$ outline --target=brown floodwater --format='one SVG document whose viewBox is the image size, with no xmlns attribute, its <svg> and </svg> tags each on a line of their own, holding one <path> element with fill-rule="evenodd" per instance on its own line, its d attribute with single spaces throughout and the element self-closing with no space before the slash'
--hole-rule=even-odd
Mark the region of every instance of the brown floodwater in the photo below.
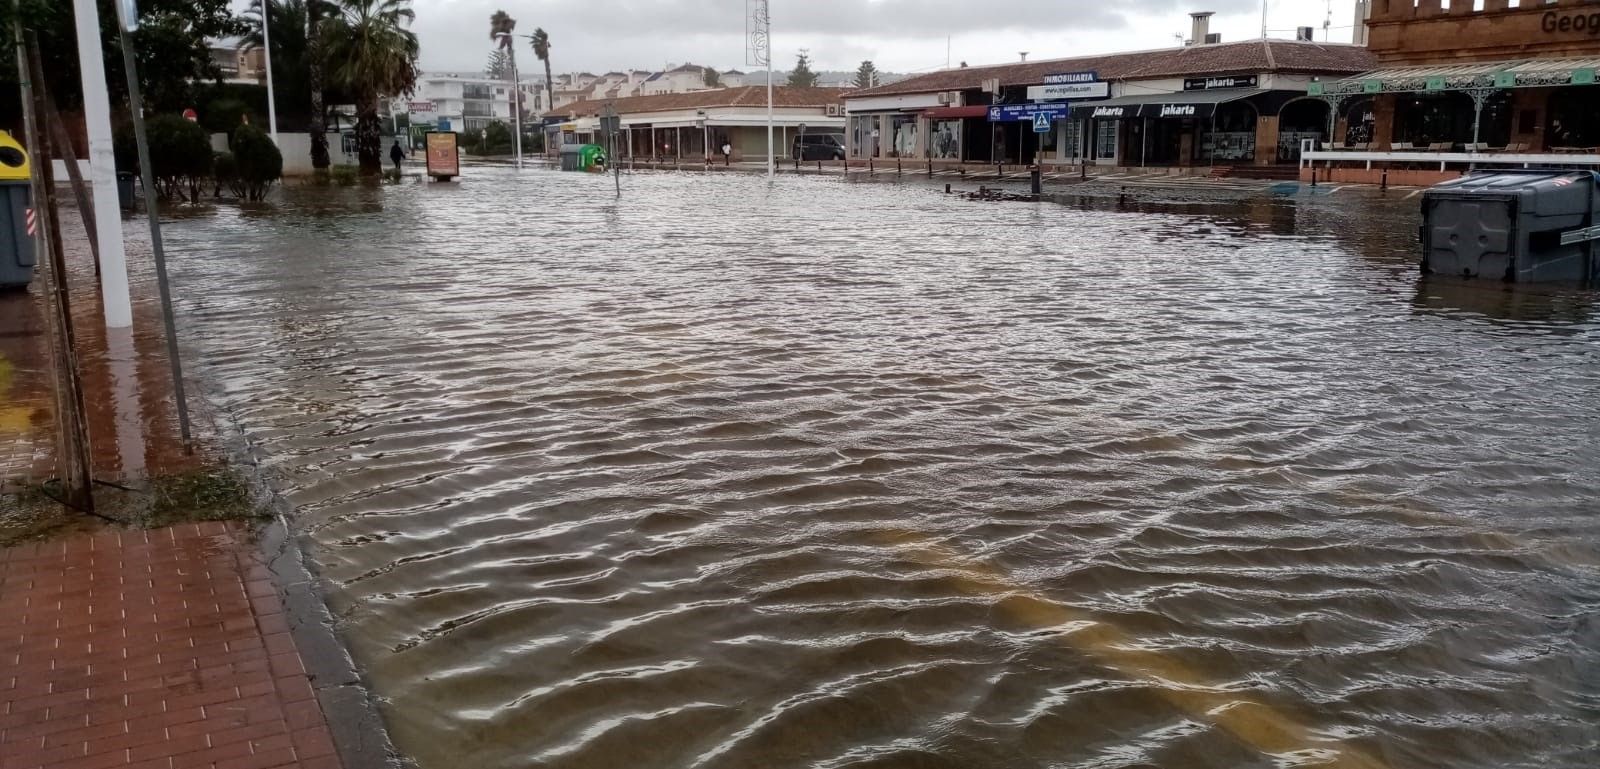
<svg viewBox="0 0 1600 769">
<path fill-rule="evenodd" d="M 1148 189 L 1063 203 L 970 202 L 921 184 L 846 183 L 838 179 L 644 174 L 626 177 L 620 201 L 607 177 L 471 168 L 464 184 L 286 191 L 269 207 L 201 210 L 169 225 L 187 349 L 212 401 L 236 420 L 293 508 L 357 661 L 367 670 L 399 747 L 425 769 L 544 767 L 1589 767 L 1600 757 L 1600 355 L 1592 291 L 1425 282 L 1414 267 L 1415 201 L 1348 190 L 1319 196 Z"/>
</svg>

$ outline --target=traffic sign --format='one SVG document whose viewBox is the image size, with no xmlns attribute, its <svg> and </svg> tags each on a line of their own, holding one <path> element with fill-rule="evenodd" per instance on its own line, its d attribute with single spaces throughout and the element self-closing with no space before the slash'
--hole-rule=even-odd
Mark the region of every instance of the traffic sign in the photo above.
<svg viewBox="0 0 1600 769">
<path fill-rule="evenodd" d="M 1043 134 L 1049 133 L 1052 129 L 1052 114 L 1042 112 L 1033 114 L 1033 132 Z"/>
<path fill-rule="evenodd" d="M 198 113 L 192 108 L 185 108 L 182 113 L 182 117 L 190 122 L 198 122 Z"/>
</svg>

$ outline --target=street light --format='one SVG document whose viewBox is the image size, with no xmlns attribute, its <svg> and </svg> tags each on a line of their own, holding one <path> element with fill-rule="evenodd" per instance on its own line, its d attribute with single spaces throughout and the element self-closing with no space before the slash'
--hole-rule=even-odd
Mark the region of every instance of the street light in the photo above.
<svg viewBox="0 0 1600 769">
<path fill-rule="evenodd" d="M 511 66 L 512 84 L 512 102 L 515 136 L 515 158 L 516 168 L 523 168 L 520 82 L 516 65 L 514 39 L 510 33 L 500 32 L 496 36 L 509 55 L 509 62 Z"/>
</svg>

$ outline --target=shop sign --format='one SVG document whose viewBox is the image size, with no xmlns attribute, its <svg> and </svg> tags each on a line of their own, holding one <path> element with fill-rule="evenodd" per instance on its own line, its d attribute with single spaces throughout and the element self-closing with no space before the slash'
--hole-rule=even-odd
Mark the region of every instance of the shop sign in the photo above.
<svg viewBox="0 0 1600 769">
<path fill-rule="evenodd" d="M 1121 106 L 1101 106 L 1095 107 L 1090 117 L 1094 119 L 1120 119 L 1125 116 L 1127 107 Z"/>
<path fill-rule="evenodd" d="M 1194 117 L 1199 113 L 1195 104 L 1162 104 L 1160 105 L 1151 105 L 1150 112 L 1155 113 L 1148 116 L 1163 118 L 1175 118 Z"/>
<path fill-rule="evenodd" d="M 1027 87 L 1027 97 L 1033 101 L 1047 101 L 1068 99 L 1083 100 L 1108 98 L 1109 94 L 1109 83 L 1101 81 L 1087 82 L 1052 84 Z"/>
<path fill-rule="evenodd" d="M 1568 12 L 1564 14 L 1552 11 L 1544 14 L 1541 20 L 1541 30 L 1548 34 L 1572 32 L 1582 32 L 1592 36 L 1600 36 L 1600 13 Z"/>
<path fill-rule="evenodd" d="M 1099 81 L 1098 73 L 1094 71 L 1081 72 L 1054 74 L 1045 76 L 1043 82 L 1048 85 L 1091 83 Z"/>
<path fill-rule="evenodd" d="M 1512 88 L 1516 86 L 1516 73 L 1512 72 L 1497 72 L 1494 77 L 1495 86 L 1499 88 Z"/>
<path fill-rule="evenodd" d="M 1256 88 L 1260 80 L 1256 74 L 1247 76 L 1232 76 L 1201 78 L 1189 78 L 1184 80 L 1184 91 L 1190 91 L 1223 89 L 1238 88 Z"/>
<path fill-rule="evenodd" d="M 1425 87 L 1425 91 L 1444 91 L 1446 84 L 1444 76 L 1430 76 L 1426 78 Z"/>
<path fill-rule="evenodd" d="M 408 103 L 408 112 L 412 114 L 431 114 L 436 112 L 436 104 L 432 101 L 412 101 Z"/>
<path fill-rule="evenodd" d="M 1067 119 L 1070 105 L 1066 103 L 1040 103 L 1038 104 L 996 105 L 989 107 L 988 118 L 990 122 L 1034 121 L 1036 115 L 1047 115 L 1050 120 L 1062 120 Z"/>
<path fill-rule="evenodd" d="M 1313 96 L 1321 96 L 1325 94 L 1325 85 L 1321 82 L 1313 82 L 1308 85 L 1308 95 Z"/>
<path fill-rule="evenodd" d="M 1571 79 L 1572 84 L 1579 85 L 1591 85 L 1596 83 L 1596 68 L 1581 68 L 1573 71 Z"/>
<path fill-rule="evenodd" d="M 1373 79 L 1375 80 L 1366 80 L 1362 82 L 1362 89 L 1364 93 L 1373 94 L 1381 92 L 1382 88 L 1382 81 Z"/>
</svg>

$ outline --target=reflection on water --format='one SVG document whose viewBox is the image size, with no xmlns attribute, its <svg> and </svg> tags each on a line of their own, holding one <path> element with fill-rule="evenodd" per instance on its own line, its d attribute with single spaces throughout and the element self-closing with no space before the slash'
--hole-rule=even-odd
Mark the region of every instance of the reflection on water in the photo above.
<svg viewBox="0 0 1600 769">
<path fill-rule="evenodd" d="M 1600 751 L 1599 413 L 1592 293 L 1469 295 L 1420 281 L 1405 237 L 1416 231 L 1412 205 L 1357 197 L 1061 205 L 970 202 L 924 187 L 727 176 L 630 175 L 618 202 L 607 178 L 483 170 L 458 186 L 290 191 L 272 211 L 217 211 L 171 227 L 187 327 L 215 396 L 237 416 L 294 503 L 357 656 L 370 672 L 401 747 L 426 767 L 935 767 L 1110 766 L 1581 767 Z"/>
</svg>

